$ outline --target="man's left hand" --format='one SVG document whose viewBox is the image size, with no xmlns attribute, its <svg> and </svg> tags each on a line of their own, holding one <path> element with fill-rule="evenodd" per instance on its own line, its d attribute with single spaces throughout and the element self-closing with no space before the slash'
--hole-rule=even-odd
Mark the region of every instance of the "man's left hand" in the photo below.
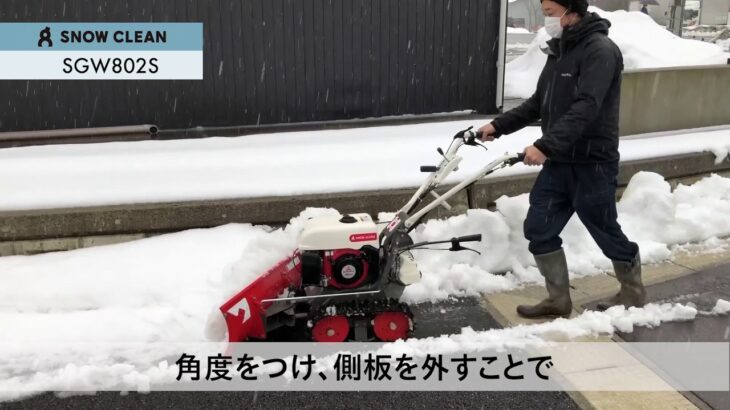
<svg viewBox="0 0 730 410">
<path fill-rule="evenodd" d="M 523 162 L 527 165 L 534 166 L 543 165 L 548 158 L 537 148 L 533 145 L 528 147 L 524 150 L 525 157 Z"/>
</svg>

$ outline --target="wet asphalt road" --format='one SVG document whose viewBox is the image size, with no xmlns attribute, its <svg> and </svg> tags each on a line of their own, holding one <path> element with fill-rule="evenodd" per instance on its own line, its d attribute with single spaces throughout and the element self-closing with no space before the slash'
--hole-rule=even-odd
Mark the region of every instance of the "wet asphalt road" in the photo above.
<svg viewBox="0 0 730 410">
<path fill-rule="evenodd" d="M 718 299 L 730 300 L 730 264 L 709 268 L 699 273 L 647 287 L 647 302 L 658 303 L 671 303 L 694 304 L 699 311 L 711 311 Z M 693 321 L 683 322 L 667 322 L 656 328 L 636 327 L 632 333 L 619 333 L 620 338 L 628 342 L 730 342 L 730 316 L 707 316 L 699 315 Z M 726 409 L 730 400 L 730 392 L 692 392 L 684 395 L 691 401 L 702 408 Z M 587 307 L 594 307 L 596 303 L 590 303 Z"/>
<path fill-rule="evenodd" d="M 18 402 L 5 404 L 2 408 L 15 409 L 110 409 L 192 409 L 217 408 L 278 409 L 438 409 L 578 409 L 577 405 L 564 393 L 548 392 L 351 392 L 192 392 L 169 393 L 165 392 L 145 394 L 132 393 L 121 397 L 119 393 L 105 392 L 90 396 L 79 396 L 63 399 L 47 394 Z"/>
</svg>

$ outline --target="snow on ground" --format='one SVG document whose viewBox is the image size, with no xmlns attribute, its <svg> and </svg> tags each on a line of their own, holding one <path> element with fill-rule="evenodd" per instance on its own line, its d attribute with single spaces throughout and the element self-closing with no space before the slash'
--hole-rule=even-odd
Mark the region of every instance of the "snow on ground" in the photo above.
<svg viewBox="0 0 730 410">
<path fill-rule="evenodd" d="M 713 308 L 711 312 L 714 315 L 723 315 L 729 313 L 730 313 L 730 301 L 727 301 L 723 299 L 718 299 L 715 306 Z"/>
<path fill-rule="evenodd" d="M 612 25 L 609 31 L 609 36 L 619 47 L 623 54 L 625 69 L 644 69 L 648 68 L 726 64 L 729 56 L 721 46 L 697 40 L 683 39 L 675 35 L 656 23 L 651 17 L 640 12 L 629 12 L 623 11 L 607 12 L 594 7 L 589 8 L 610 21 Z M 525 54 L 506 65 L 505 92 L 506 97 L 527 98 L 534 93 L 539 76 L 547 59 L 546 55 L 540 50 L 550 38 L 542 28 Z"/>
<path fill-rule="evenodd" d="M 437 164 L 440 158 L 436 151 L 439 146 L 446 148 L 455 133 L 470 126 L 481 126 L 481 122 L 470 120 L 408 125 L 256 135 L 234 138 L 215 138 L 191 140 L 128 142 L 81 145 L 59 145 L 4 149 L 0 153 L 0 211 L 174 201 L 274 196 L 411 187 L 419 186 L 425 176 L 418 171 L 420 165 Z M 730 146 L 730 128 L 712 131 L 688 130 L 681 134 L 622 140 L 620 147 L 623 161 L 684 153 L 711 151 L 724 158 Z M 538 127 L 530 127 L 489 144 L 489 153 L 480 148 L 464 147 L 460 153 L 464 158 L 459 170 L 448 181 L 457 181 L 476 171 L 488 161 L 506 152 L 520 152 L 542 135 Z M 537 169 L 520 165 L 497 172 L 493 176 L 533 172 Z"/>
<path fill-rule="evenodd" d="M 471 352 L 490 346 L 494 347 L 514 345 L 530 340 L 568 340 L 599 335 L 612 334 L 616 331 L 631 333 L 635 327 L 656 327 L 665 322 L 693 320 L 699 312 L 693 307 L 677 304 L 648 304 L 642 308 L 633 308 L 626 309 L 622 306 L 614 306 L 604 312 L 586 311 L 574 318 L 569 319 L 559 318 L 548 322 L 515 326 L 510 328 L 475 331 L 469 327 L 463 328 L 461 334 L 453 335 L 443 335 L 435 338 L 417 339 L 396 342 L 385 346 L 399 353 L 408 353 L 418 356 L 426 353 L 435 354 L 452 354 L 458 352 Z"/>
<path fill-rule="evenodd" d="M 171 374 L 170 366 L 161 360 L 171 355 L 172 343 L 203 342 L 207 315 L 229 297 L 294 249 L 298 233 L 307 217 L 337 212 L 331 209 L 308 209 L 281 230 L 236 223 L 212 229 L 186 231 L 122 244 L 41 255 L 0 257 L 0 397 L 16 397 L 18 386 L 32 386 L 40 391 L 76 385 L 100 388 L 124 379 L 141 386 Z M 416 256 L 424 279 L 406 290 L 405 299 L 414 302 L 505 290 L 541 281 L 522 235 L 522 224 L 528 205 L 526 195 L 499 198 L 496 211 L 474 210 L 463 216 L 427 222 L 414 233 L 415 239 L 441 239 L 464 234 L 483 233 L 483 242 L 475 245 L 483 254 L 417 251 Z M 659 175 L 642 172 L 634 177 L 619 205 L 620 219 L 629 237 L 639 242 L 645 262 L 656 262 L 671 257 L 675 244 L 694 241 L 720 247 L 725 242 L 716 238 L 730 235 L 730 179 L 711 175 L 691 186 L 681 186 L 672 191 Z M 469 329 L 451 339 L 474 342 L 522 337 L 538 338 L 557 331 L 569 338 L 594 333 L 609 333 L 616 329 L 630 332 L 633 326 L 657 326 L 661 321 L 693 318 L 697 310 L 679 305 L 648 306 L 642 309 L 617 308 L 606 313 L 586 312 L 578 318 L 510 329 L 475 332 Z M 609 261 L 603 257 L 582 226 L 574 218 L 566 228 L 563 237 L 573 276 L 596 274 L 609 267 Z M 119 349 L 118 343 L 150 345 L 147 349 Z M 413 347 L 436 342 L 432 347 L 441 348 L 437 342 L 408 341 Z M 727 311 L 726 303 L 717 302 L 716 315 Z M 492 274 L 504 270 L 513 271 L 504 275 Z M 38 344 L 48 343 L 44 349 L 37 350 Z"/>
<path fill-rule="evenodd" d="M 507 27 L 507 33 L 510 34 L 531 34 L 531 33 L 528 29 L 524 28 L 516 27 Z"/>
</svg>

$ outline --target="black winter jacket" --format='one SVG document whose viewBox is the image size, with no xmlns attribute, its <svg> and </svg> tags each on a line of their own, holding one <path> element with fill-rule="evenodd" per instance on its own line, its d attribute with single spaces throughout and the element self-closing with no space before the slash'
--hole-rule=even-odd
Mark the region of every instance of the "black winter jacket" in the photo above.
<svg viewBox="0 0 730 410">
<path fill-rule="evenodd" d="M 548 41 L 548 49 L 542 50 L 548 54 L 548 59 L 539 79 L 536 92 L 520 106 L 499 116 L 492 122 L 498 135 L 512 133 L 541 118 L 543 136 L 533 144 L 552 161 L 572 163 L 598 163 L 618 160 L 619 122 L 619 106 L 623 60 L 620 50 L 608 37 L 610 22 L 593 13 L 587 13 L 577 25 L 565 28 L 562 38 Z"/>
</svg>

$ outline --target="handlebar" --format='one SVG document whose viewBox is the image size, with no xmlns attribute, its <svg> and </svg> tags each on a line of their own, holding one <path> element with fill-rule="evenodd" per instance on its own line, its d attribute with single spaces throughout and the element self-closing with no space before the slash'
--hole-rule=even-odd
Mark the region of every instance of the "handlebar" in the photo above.
<svg viewBox="0 0 730 410">
<path fill-rule="evenodd" d="M 508 165 L 515 165 L 516 163 L 523 162 L 525 158 L 525 156 L 524 152 L 522 153 L 518 153 L 516 157 L 511 159 L 507 161 Z"/>
<path fill-rule="evenodd" d="M 477 130 L 473 130 L 473 126 L 457 133 L 454 137 L 454 140 L 460 139 L 462 144 L 467 145 L 474 146 L 478 145 L 487 148 L 482 144 L 476 141 L 483 136 L 483 131 Z M 519 153 L 513 158 L 507 160 L 506 162 L 508 166 L 516 165 L 516 163 L 523 162 L 525 157 L 524 153 Z M 420 171 L 424 173 L 435 173 L 440 170 L 440 166 L 421 166 Z M 446 156 L 440 147 L 437 151 L 448 161 Z M 458 150 L 459 145 L 457 144 L 453 150 Z M 493 138 L 498 139 L 500 135 L 495 135 Z M 449 153 L 452 153 L 452 149 L 450 146 Z"/>
<path fill-rule="evenodd" d="M 467 129 L 458 133 L 455 137 L 456 138 L 460 137 L 464 139 L 464 145 L 477 145 L 476 139 L 482 140 L 481 139 L 483 135 L 483 131 L 479 130 L 475 131 L 474 132 L 473 127 Z M 523 162 L 525 158 L 525 153 L 518 153 L 515 158 L 508 160 L 507 163 L 510 166 L 517 164 L 515 163 Z M 499 139 L 501 135 L 495 134 L 493 139 Z"/>
<path fill-rule="evenodd" d="M 481 140 L 483 136 L 483 131 L 480 130 L 474 131 L 470 128 L 464 131 L 463 130 L 463 135 L 466 145 L 476 145 L 476 140 Z M 501 135 L 495 133 L 493 136 L 494 139 L 499 139 Z"/>
<path fill-rule="evenodd" d="M 475 173 L 458 183 L 443 194 L 435 195 L 436 199 L 424 206 L 416 212 L 415 209 L 423 202 L 427 195 L 432 193 L 453 171 L 457 170 L 462 157 L 457 155 L 457 151 L 464 145 L 474 144 L 486 149 L 484 144 L 476 142 L 476 138 L 481 137 L 483 133 L 475 131 L 471 127 L 457 133 L 446 151 L 440 149 L 436 150 L 443 158 L 438 166 L 420 166 L 421 172 L 429 172 L 430 174 L 407 203 L 398 211 L 407 215 L 404 225 L 409 231 L 419 224 L 423 217 L 438 206 L 444 205 L 454 195 L 495 171 L 524 161 L 525 157 L 524 153 L 506 153 L 495 158 Z M 466 237 L 467 240 L 479 240 L 475 237 Z M 413 249 L 414 245 L 407 248 Z M 420 247 L 426 243 L 420 243 Z"/>
</svg>

